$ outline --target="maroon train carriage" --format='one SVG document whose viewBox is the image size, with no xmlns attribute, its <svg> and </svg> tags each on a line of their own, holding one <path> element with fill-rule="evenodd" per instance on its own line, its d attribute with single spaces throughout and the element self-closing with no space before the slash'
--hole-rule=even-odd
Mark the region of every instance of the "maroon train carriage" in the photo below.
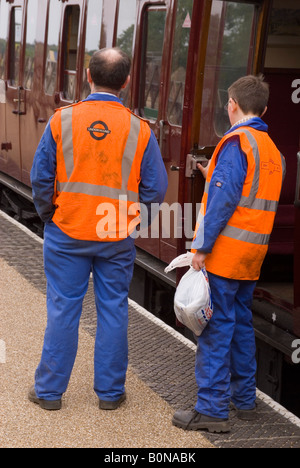
<svg viewBox="0 0 300 468">
<path fill-rule="evenodd" d="M 216 145 L 230 125 L 224 107 L 228 99 L 227 89 L 233 81 L 248 73 L 263 73 L 271 87 L 271 96 L 266 121 L 269 125 L 271 136 L 287 159 L 287 173 L 269 252 L 257 290 L 253 307 L 258 349 L 258 385 L 272 397 L 299 412 L 299 408 L 292 401 L 292 389 L 300 391 L 299 368 L 293 346 L 300 335 L 300 44 L 300 0 L 9 0 L 0 0 L 0 176 L 2 205 L 22 218 L 33 217 L 29 175 L 35 151 L 46 124 L 55 109 L 86 97 L 89 92 L 86 71 L 92 53 L 99 48 L 118 45 L 133 57 L 131 85 L 123 94 L 124 103 L 139 115 L 148 120 L 157 137 L 168 173 L 169 187 L 165 201 L 170 210 L 161 213 L 155 237 L 137 239 L 138 251 L 135 276 L 132 287 L 132 297 L 150 310 L 167 320 L 174 320 L 172 302 L 177 277 L 163 274 L 165 265 L 188 248 L 196 218 L 196 205 L 201 199 L 204 181 L 196 169 L 196 161 L 209 160 Z"/>
</svg>

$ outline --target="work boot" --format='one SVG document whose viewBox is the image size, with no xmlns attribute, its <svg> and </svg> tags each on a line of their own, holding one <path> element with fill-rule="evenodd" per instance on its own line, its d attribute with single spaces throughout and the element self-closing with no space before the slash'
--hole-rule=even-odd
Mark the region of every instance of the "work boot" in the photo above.
<svg viewBox="0 0 300 468">
<path fill-rule="evenodd" d="M 126 393 L 124 393 L 118 400 L 112 401 L 107 401 L 99 399 L 99 408 L 103 410 L 115 410 L 119 408 L 122 403 L 126 400 Z"/>
<path fill-rule="evenodd" d="M 33 385 L 29 391 L 28 395 L 28 399 L 32 402 L 39 405 L 42 409 L 50 411 L 56 411 L 61 409 L 62 404 L 61 399 L 52 401 L 48 400 L 39 399 L 36 395 L 35 389 Z"/>
<path fill-rule="evenodd" d="M 236 410 L 237 418 L 241 420 L 250 421 L 254 421 L 258 419 L 259 417 L 257 411 L 256 406 L 252 409 L 247 410 L 235 408 Z"/>
<path fill-rule="evenodd" d="M 228 419 L 215 418 L 201 414 L 194 409 L 190 411 L 184 411 L 180 410 L 175 413 L 172 422 L 173 425 L 181 428 L 185 430 L 207 430 L 210 432 L 214 432 L 218 433 L 230 431 L 230 427 Z"/>
</svg>

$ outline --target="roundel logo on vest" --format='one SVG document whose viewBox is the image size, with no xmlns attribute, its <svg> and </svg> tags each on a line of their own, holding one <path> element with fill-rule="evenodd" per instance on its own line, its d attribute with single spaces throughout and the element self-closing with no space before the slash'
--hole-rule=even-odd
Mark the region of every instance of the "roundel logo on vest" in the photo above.
<svg viewBox="0 0 300 468">
<path fill-rule="evenodd" d="M 107 124 L 105 122 L 101 121 L 95 121 L 86 129 L 89 131 L 92 138 L 98 141 L 100 141 L 106 138 L 111 132 L 108 128 Z"/>
</svg>

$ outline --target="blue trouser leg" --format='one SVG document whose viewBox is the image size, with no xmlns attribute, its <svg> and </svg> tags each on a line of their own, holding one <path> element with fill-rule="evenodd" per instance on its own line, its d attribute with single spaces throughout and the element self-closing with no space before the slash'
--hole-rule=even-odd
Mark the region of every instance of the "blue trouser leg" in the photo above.
<svg viewBox="0 0 300 468">
<path fill-rule="evenodd" d="M 93 273 L 98 322 L 95 345 L 94 388 L 96 393 L 101 400 L 116 400 L 125 392 L 125 383 L 128 364 L 128 340 L 127 336 L 128 326 L 128 295 L 130 283 L 132 278 L 135 255 L 134 241 L 129 238 L 117 245 L 116 244 L 107 249 L 103 255 L 95 259 L 93 267 Z"/>
<path fill-rule="evenodd" d="M 37 396 L 46 400 L 53 400 L 60 399 L 67 387 L 75 360 L 78 344 L 78 330 L 84 296 L 87 291 L 92 259 L 85 256 L 77 255 L 72 247 L 74 242 L 59 232 L 55 225 L 51 225 L 45 228 L 44 254 L 45 272 L 47 280 L 47 325 L 45 333 L 43 350 L 41 360 L 35 375 L 35 388 Z M 56 234 L 60 236 L 58 240 Z"/>
<path fill-rule="evenodd" d="M 128 362 L 128 344 L 127 339 L 128 317 L 128 292 L 133 270 L 135 255 L 134 240 L 130 238 L 117 242 L 94 242 L 78 241 L 67 236 L 56 227 L 53 222 L 45 227 L 44 257 L 47 282 L 47 323 L 41 360 L 36 372 L 35 381 L 35 388 L 37 396 L 46 400 L 57 400 L 66 391 L 76 356 L 78 343 L 78 332 L 83 300 L 87 290 L 91 270 L 93 270 L 94 285 L 98 318 L 98 323 L 95 347 L 95 390 L 101 399 L 115 400 L 123 393 Z"/>
<path fill-rule="evenodd" d="M 253 339 L 254 333 L 252 323 L 251 303 L 255 286 L 255 282 L 229 280 L 210 274 L 209 275 L 214 311 L 213 317 L 207 327 L 199 338 L 196 357 L 196 379 L 198 386 L 198 399 L 195 408 L 200 413 L 219 418 L 228 418 L 231 391 L 233 394 L 233 400 L 246 401 L 248 405 L 254 406 L 255 398 L 255 343 Z"/>
<path fill-rule="evenodd" d="M 256 372 L 257 368 L 255 335 L 253 327 L 252 314 L 251 308 L 253 295 L 256 283 L 254 282 L 241 281 L 239 289 L 235 299 L 236 321 L 236 325 L 231 346 L 231 400 L 238 409 L 253 409 L 255 405 L 256 393 Z"/>
</svg>

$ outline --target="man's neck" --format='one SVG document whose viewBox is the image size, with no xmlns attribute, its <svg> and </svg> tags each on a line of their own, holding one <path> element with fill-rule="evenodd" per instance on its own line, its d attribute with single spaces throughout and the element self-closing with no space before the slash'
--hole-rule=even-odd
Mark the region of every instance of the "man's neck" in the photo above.
<svg viewBox="0 0 300 468">
<path fill-rule="evenodd" d="M 231 121 L 232 126 L 238 125 L 240 121 L 246 121 L 256 117 L 260 117 L 258 115 L 250 114 L 245 114 L 242 112 L 237 112 L 233 119 L 232 117 L 232 123 Z"/>
<path fill-rule="evenodd" d="M 91 93 L 102 93 L 114 95 L 114 96 L 119 97 L 119 93 L 120 94 L 118 91 L 107 88 L 98 87 L 94 86 L 92 86 L 91 91 Z"/>
</svg>

